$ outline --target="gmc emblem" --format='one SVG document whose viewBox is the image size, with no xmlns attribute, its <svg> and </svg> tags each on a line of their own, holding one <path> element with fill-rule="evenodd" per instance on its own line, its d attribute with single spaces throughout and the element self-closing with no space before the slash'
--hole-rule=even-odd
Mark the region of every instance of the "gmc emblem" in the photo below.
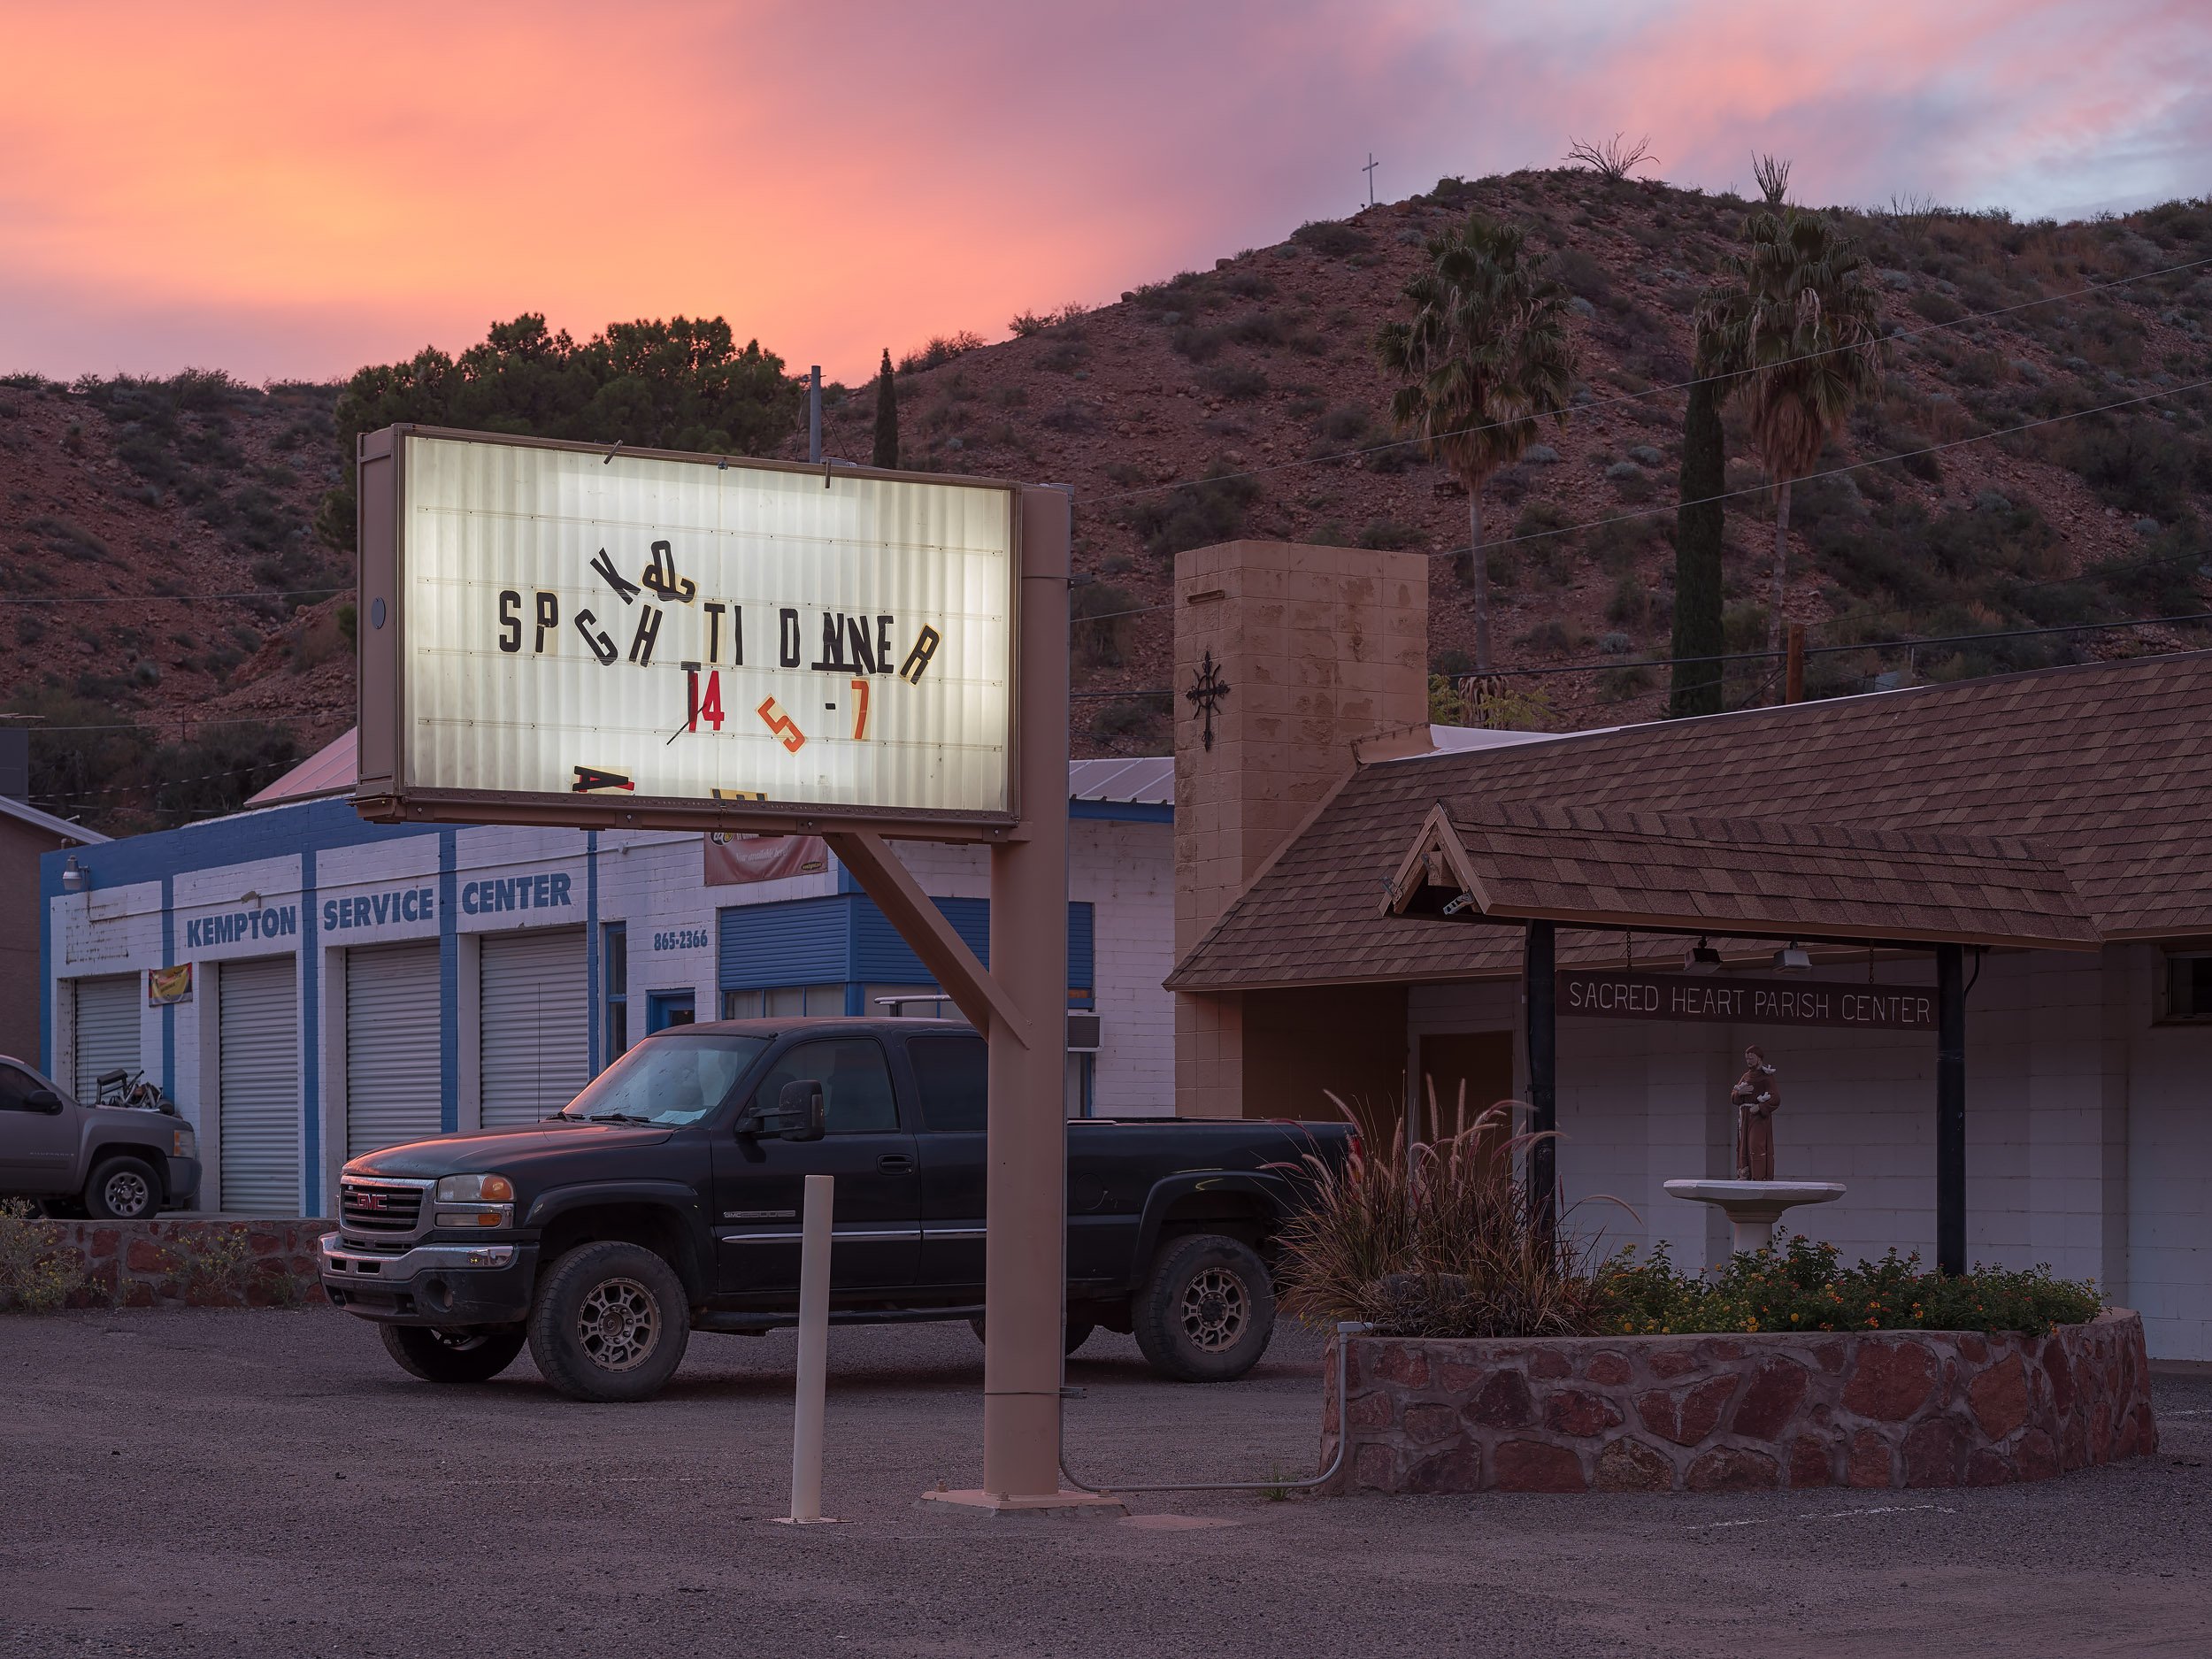
<svg viewBox="0 0 2212 1659">
<path fill-rule="evenodd" d="M 377 1210 L 382 1210 L 388 1207 L 387 1196 L 380 1192 L 358 1193 L 354 1196 L 357 1208 Z"/>
</svg>

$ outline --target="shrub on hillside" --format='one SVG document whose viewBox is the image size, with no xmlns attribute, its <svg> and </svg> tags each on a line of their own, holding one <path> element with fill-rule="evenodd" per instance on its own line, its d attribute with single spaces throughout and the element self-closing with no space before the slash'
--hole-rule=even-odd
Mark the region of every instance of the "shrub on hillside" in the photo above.
<svg viewBox="0 0 2212 1659">
<path fill-rule="evenodd" d="M 1343 221 L 1309 221 L 1294 233 L 1292 240 L 1318 254 L 1331 257 L 1347 257 L 1364 251 L 1371 246 L 1372 239 L 1363 230 Z"/>
<path fill-rule="evenodd" d="M 1159 558 L 1170 558 L 1182 550 L 1236 539 L 1248 511 L 1263 493 L 1256 480 L 1214 472 L 1201 480 L 1125 505 L 1120 515 L 1136 534 L 1146 550 Z"/>
<path fill-rule="evenodd" d="M 1204 372 L 1198 376 L 1199 386 L 1206 394 L 1232 401 L 1248 402 L 1263 396 L 1270 387 L 1265 374 L 1260 371 L 1239 365 L 1228 365 Z"/>
<path fill-rule="evenodd" d="M 1108 668 L 1122 666 L 1139 604 L 1135 595 L 1121 587 L 1093 581 L 1075 587 L 1071 593 L 1071 644 L 1077 664 L 1087 668 Z"/>
</svg>

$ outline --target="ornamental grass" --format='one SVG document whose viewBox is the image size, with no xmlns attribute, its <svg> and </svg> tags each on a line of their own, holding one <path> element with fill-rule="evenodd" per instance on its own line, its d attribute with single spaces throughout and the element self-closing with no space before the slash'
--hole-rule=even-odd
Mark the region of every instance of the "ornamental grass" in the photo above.
<svg viewBox="0 0 2212 1659">
<path fill-rule="evenodd" d="M 1357 1148 L 1340 1164 L 1310 1154 L 1302 1162 L 1311 1187 L 1310 1201 L 1284 1231 L 1275 1276 L 1284 1307 L 1310 1324 L 1358 1319 L 1391 1336 L 1521 1337 L 1584 1334 L 1600 1329 L 1587 1249 L 1567 1228 L 1541 1228 L 1525 1184 L 1513 1179 L 1514 1162 L 1546 1135 L 1511 1133 L 1511 1102 L 1501 1102 L 1468 1121 L 1463 1097 L 1454 1131 L 1407 1151 L 1401 1128 L 1384 1158 Z"/>
</svg>

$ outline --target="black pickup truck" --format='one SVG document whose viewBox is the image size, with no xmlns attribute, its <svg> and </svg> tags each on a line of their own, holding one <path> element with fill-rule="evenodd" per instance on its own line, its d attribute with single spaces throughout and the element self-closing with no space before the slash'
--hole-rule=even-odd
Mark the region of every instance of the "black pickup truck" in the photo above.
<svg viewBox="0 0 2212 1659">
<path fill-rule="evenodd" d="M 542 1375 L 565 1395 L 595 1401 L 649 1398 L 680 1363 L 692 1330 L 753 1333 L 795 1323 L 803 1177 L 834 1177 L 832 1321 L 842 1323 L 979 1319 L 984 1275 L 986 1044 L 966 1024 L 941 1020 L 764 1019 L 685 1025 L 649 1037 L 628 1051 L 557 1115 L 537 1125 L 412 1141 L 351 1160 L 342 1173 L 340 1230 L 321 1239 L 322 1281 L 332 1302 L 378 1323 L 397 1363 L 431 1382 L 480 1382 L 504 1369 L 527 1341 Z M 1275 1314 L 1269 1268 L 1282 1221 L 1299 1203 L 1304 1156 L 1345 1157 L 1353 1132 L 1343 1124 L 1133 1119 L 1070 1122 L 1066 1338 L 1070 1352 L 1097 1326 L 1134 1334 L 1153 1367 L 1179 1380 L 1227 1380 L 1245 1374 L 1269 1345 Z"/>
</svg>

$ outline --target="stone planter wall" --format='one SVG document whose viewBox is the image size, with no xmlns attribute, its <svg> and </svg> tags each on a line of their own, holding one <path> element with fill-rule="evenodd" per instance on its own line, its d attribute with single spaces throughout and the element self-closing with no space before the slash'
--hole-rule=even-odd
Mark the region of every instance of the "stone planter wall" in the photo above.
<svg viewBox="0 0 2212 1659">
<path fill-rule="evenodd" d="M 54 1221 L 12 1224 L 42 1231 L 50 1249 L 74 1264 L 83 1278 L 65 1298 L 69 1307 L 283 1306 L 321 1302 L 316 1239 L 336 1227 L 330 1219 L 177 1219 L 139 1222 Z"/>
<path fill-rule="evenodd" d="M 1349 1448 L 1333 1491 L 1417 1492 L 1754 1489 L 1783 1486 L 1905 1487 L 2007 1484 L 2151 1453 L 2157 1448 L 2141 1320 L 2134 1312 L 2111 1310 L 2089 1325 L 2066 1326 L 2044 1338 L 1921 1332 L 1514 1340 L 1350 1339 L 1347 1383 Z M 1340 1418 L 1333 1340 L 1326 1363 L 1321 1468 L 1335 1455 Z"/>
</svg>

